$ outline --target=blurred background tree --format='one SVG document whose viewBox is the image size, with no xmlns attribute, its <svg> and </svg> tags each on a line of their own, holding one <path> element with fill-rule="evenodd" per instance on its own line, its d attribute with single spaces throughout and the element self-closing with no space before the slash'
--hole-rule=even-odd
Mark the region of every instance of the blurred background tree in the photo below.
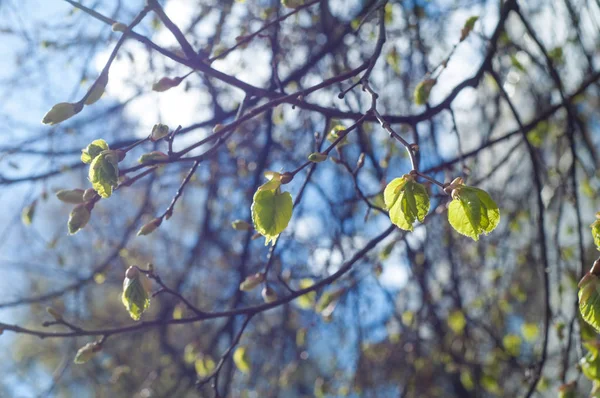
<svg viewBox="0 0 600 398">
<path fill-rule="evenodd" d="M 31 1 L 0 1 L 0 49 L 4 59 L 0 74 L 0 196 L 1 212 L 0 347 L 3 353 L 0 397 L 451 397 L 588 395 L 597 360 L 577 364 L 596 347 L 596 333 L 578 320 L 577 283 L 597 256 L 588 227 L 600 205 L 598 201 L 600 2 L 592 0 L 305 0 Z M 450 189 L 442 190 L 457 177 L 488 192 L 500 207 L 501 221 L 495 231 L 475 241 L 454 231 L 447 220 Z M 269 246 L 253 227 L 251 204 L 267 170 L 280 174 L 294 202 L 292 218 L 277 240 Z M 389 182 L 414 170 L 413 177 L 427 188 L 431 207 L 425 220 L 408 233 L 391 224 L 382 193 Z M 127 268 L 130 283 L 151 280 L 149 308 L 134 322 L 122 302 L 123 284 Z M 95 140 L 104 139 L 115 159 L 104 156 L 103 173 L 120 172 L 110 184 L 81 161 L 82 150 Z M 92 188 L 90 177 L 115 189 L 109 199 L 88 190 L 85 204 L 68 204 L 56 198 L 57 191 Z M 67 102 L 61 111 L 75 114 L 60 123 L 56 110 L 44 116 L 55 104 Z M 70 202 L 82 202 L 83 191 L 74 191 L 67 194 Z M 71 221 L 72 237 L 66 223 L 76 205 L 82 214 Z M 141 165 L 137 158 L 152 153 Z"/>
</svg>

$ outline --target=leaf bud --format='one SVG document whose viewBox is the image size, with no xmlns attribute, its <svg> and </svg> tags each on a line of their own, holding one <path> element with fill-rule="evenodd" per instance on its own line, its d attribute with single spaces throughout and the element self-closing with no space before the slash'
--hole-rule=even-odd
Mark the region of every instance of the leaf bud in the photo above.
<svg viewBox="0 0 600 398">
<path fill-rule="evenodd" d="M 253 289 L 262 283 L 265 279 L 265 275 L 262 273 L 256 273 L 256 274 L 246 277 L 242 283 L 240 284 L 239 289 L 242 291 L 249 291 Z"/>
<path fill-rule="evenodd" d="M 317 163 L 325 161 L 327 159 L 328 155 L 324 153 L 318 152 L 313 152 L 308 156 L 308 160 L 312 162 Z"/>
<path fill-rule="evenodd" d="M 266 304 L 267 303 L 271 303 L 277 300 L 279 298 L 278 297 L 275 291 L 270 287 L 269 286 L 265 286 L 262 291 L 261 293 L 262 297 Z"/>
<path fill-rule="evenodd" d="M 241 231 L 248 231 L 253 229 L 252 225 L 245 221 L 241 220 L 236 220 L 231 223 L 231 225 L 234 230 Z"/>
<path fill-rule="evenodd" d="M 83 107 L 83 104 L 62 102 L 55 105 L 45 115 L 42 120 L 42 124 L 54 125 L 66 120 L 70 118 L 81 111 Z"/>
<path fill-rule="evenodd" d="M 162 222 L 162 218 L 154 218 L 154 219 L 142 226 L 138 232 L 137 231 L 137 236 L 148 235 L 150 234 L 160 226 Z"/>
<path fill-rule="evenodd" d="M 73 235 L 86 226 L 91 216 L 91 212 L 88 208 L 86 204 L 80 204 L 75 206 L 70 214 L 68 222 L 68 226 L 69 234 Z"/>
<path fill-rule="evenodd" d="M 151 133 L 151 138 L 150 138 L 152 142 L 155 142 L 163 138 L 169 134 L 169 129 L 168 125 L 158 123 L 153 126 Z"/>
<path fill-rule="evenodd" d="M 56 193 L 56 197 L 61 201 L 66 203 L 77 204 L 85 203 L 84 196 L 85 191 L 81 189 L 75 189 L 71 190 L 60 190 Z"/>
</svg>

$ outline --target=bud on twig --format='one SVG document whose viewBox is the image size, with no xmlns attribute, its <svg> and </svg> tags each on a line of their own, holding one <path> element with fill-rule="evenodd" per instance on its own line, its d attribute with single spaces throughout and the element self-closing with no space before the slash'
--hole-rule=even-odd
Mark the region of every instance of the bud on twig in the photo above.
<svg viewBox="0 0 600 398">
<path fill-rule="evenodd" d="M 137 234 L 137 236 L 148 235 L 150 234 L 160 226 L 162 222 L 162 218 L 154 218 L 154 219 L 147 223 L 141 227 Z"/>
<path fill-rule="evenodd" d="M 277 294 L 276 293 L 271 287 L 267 286 L 265 287 L 264 287 L 261 293 L 262 297 L 266 304 L 267 303 L 271 303 L 277 300 L 278 298 Z"/>
<path fill-rule="evenodd" d="M 56 193 L 56 197 L 61 201 L 67 203 L 76 204 L 80 204 L 85 202 L 84 195 L 85 191 L 81 189 L 75 189 L 71 190 L 61 190 Z"/>
<path fill-rule="evenodd" d="M 253 289 L 263 282 L 264 282 L 266 276 L 262 273 L 256 273 L 256 274 L 246 277 L 242 283 L 240 284 L 239 289 L 242 291 L 249 291 Z"/>
</svg>

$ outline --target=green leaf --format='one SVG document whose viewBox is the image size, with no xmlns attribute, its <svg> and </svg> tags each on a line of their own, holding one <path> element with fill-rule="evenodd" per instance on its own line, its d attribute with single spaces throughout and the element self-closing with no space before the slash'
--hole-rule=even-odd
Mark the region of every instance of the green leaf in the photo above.
<svg viewBox="0 0 600 398">
<path fill-rule="evenodd" d="M 245 346 L 239 346 L 234 352 L 233 356 L 233 360 L 236 366 L 241 372 L 246 374 L 250 373 L 250 369 L 249 356 L 247 350 Z"/>
<path fill-rule="evenodd" d="M 386 207 L 389 211 L 390 221 L 403 230 L 412 231 L 414 222 L 417 221 L 423 222 L 429 210 L 430 205 L 428 194 L 424 186 L 414 181 L 413 177 L 409 175 L 392 180 L 386 187 L 384 191 L 384 199 Z"/>
<path fill-rule="evenodd" d="M 27 226 L 31 225 L 34 217 L 36 208 L 37 202 L 35 199 L 31 204 L 23 208 L 21 215 L 21 219 L 23 224 Z"/>
<path fill-rule="evenodd" d="M 316 292 L 312 291 L 310 292 L 298 297 L 294 302 L 302 309 L 308 310 L 312 308 L 315 304 Z M 305 289 L 313 286 L 315 282 L 311 278 L 307 278 L 300 280 L 299 285 L 299 289 Z"/>
<path fill-rule="evenodd" d="M 596 381 L 600 381 L 600 357 L 598 353 L 597 341 L 596 346 L 585 355 L 579 362 L 579 364 L 583 373 L 589 380 Z M 586 347 L 589 348 L 587 344 Z"/>
<path fill-rule="evenodd" d="M 600 212 L 599 212 L 597 213 L 596 214 L 596 221 L 590 225 L 594 243 L 596 246 L 597 250 L 600 250 Z"/>
<path fill-rule="evenodd" d="M 98 156 L 102 152 L 109 149 L 109 147 L 105 140 L 101 139 L 97 139 L 99 140 L 95 140 L 84 149 L 82 151 L 81 159 L 83 163 L 90 164 L 96 156 Z"/>
<path fill-rule="evenodd" d="M 132 277 L 125 277 L 123 285 L 122 301 L 133 320 L 139 320 L 143 312 L 144 312 L 149 308 L 150 302 L 150 298 L 149 294 L 150 288 L 150 282 L 146 275 L 138 271 L 129 276 Z"/>
<path fill-rule="evenodd" d="M 265 236 L 266 240 L 265 245 L 275 241 L 278 236 L 287 226 L 292 216 L 293 204 L 292 198 L 290 192 L 278 192 L 279 188 L 274 190 L 259 190 L 255 193 L 252 206 L 252 218 L 255 228 L 261 235 Z"/>
<path fill-rule="evenodd" d="M 466 319 L 462 311 L 458 310 L 453 310 L 455 311 L 450 312 L 448 316 L 447 321 L 448 325 L 453 332 L 457 334 L 462 334 L 463 331 L 466 325 Z"/>
<path fill-rule="evenodd" d="M 118 159 L 116 155 L 113 151 L 107 150 L 94 157 L 90 166 L 88 178 L 92 183 L 93 188 L 101 197 L 106 198 L 110 197 L 114 188 L 118 185 L 118 178 L 119 174 L 118 165 Z"/>
<path fill-rule="evenodd" d="M 428 101 L 431 90 L 437 81 L 434 79 L 425 79 L 416 85 L 413 95 L 415 104 L 420 105 L 424 105 Z"/>
<path fill-rule="evenodd" d="M 202 354 L 198 354 L 194 362 L 196 372 L 199 378 L 203 378 L 208 377 L 215 367 L 215 363 L 211 356 Z"/>
<path fill-rule="evenodd" d="M 340 134 L 346 130 L 346 127 L 340 124 L 335 124 L 330 130 L 327 136 L 327 140 L 333 143 L 334 142 L 339 138 Z M 336 147 L 341 147 L 348 144 L 348 138 L 349 137 L 345 136 L 337 143 Z"/>
<path fill-rule="evenodd" d="M 579 303 L 579 308 L 582 318 L 598 332 L 600 332 L 600 279 L 595 275 L 588 273 L 582 279 L 579 283 L 579 289 L 578 293 Z"/>
<path fill-rule="evenodd" d="M 507 352 L 514 356 L 518 356 L 520 352 L 522 340 L 520 336 L 515 334 L 508 334 L 503 337 L 503 345 Z"/>
<path fill-rule="evenodd" d="M 462 41 L 467 38 L 470 33 L 473 29 L 475 24 L 479 18 L 478 16 L 472 16 L 467 19 L 461 31 L 461 34 L 460 41 Z"/>
<path fill-rule="evenodd" d="M 534 342 L 537 338 L 539 334 L 539 328 L 537 324 L 535 323 L 524 323 L 521 328 L 521 331 L 525 340 L 526 341 L 530 343 Z"/>
<path fill-rule="evenodd" d="M 488 234 L 496 228 L 500 219 L 500 213 L 497 205 L 487 193 L 481 189 L 462 185 L 460 185 L 451 192 L 453 199 L 449 206 L 448 213 L 448 219 L 453 228 L 459 233 L 469 237 L 476 241 L 479 239 L 479 235 L 484 234 Z"/>
</svg>

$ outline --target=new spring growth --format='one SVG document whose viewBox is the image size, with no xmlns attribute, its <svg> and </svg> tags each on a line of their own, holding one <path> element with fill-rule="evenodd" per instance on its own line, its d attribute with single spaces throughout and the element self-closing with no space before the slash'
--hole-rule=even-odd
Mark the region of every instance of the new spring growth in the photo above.
<svg viewBox="0 0 600 398">
<path fill-rule="evenodd" d="M 475 24 L 478 20 L 478 16 L 470 16 L 472 17 L 468 18 L 463 27 L 461 31 L 460 42 L 464 41 L 468 36 L 473 29 Z"/>
<path fill-rule="evenodd" d="M 42 124 L 55 125 L 70 118 L 81 111 L 83 107 L 83 104 L 77 103 L 70 103 L 64 102 L 54 105 L 45 115 L 42 120 Z"/>
<path fill-rule="evenodd" d="M 125 278 L 123 282 L 123 288 L 122 301 L 133 320 L 139 320 L 143 312 L 149 308 L 150 302 L 151 282 L 149 278 L 135 266 L 128 268 L 125 273 Z"/>
<path fill-rule="evenodd" d="M 239 289 L 242 291 L 250 291 L 255 288 L 262 283 L 265 279 L 265 275 L 262 273 L 256 273 L 256 274 L 246 277 L 242 283 L 240 284 Z"/>
<path fill-rule="evenodd" d="M 78 364 L 82 364 L 88 362 L 94 355 L 96 353 L 102 349 L 100 342 L 96 341 L 97 342 L 88 343 L 84 346 L 78 350 L 74 359 L 74 363 Z"/>
<path fill-rule="evenodd" d="M 324 153 L 317 152 L 313 152 L 308 156 L 308 160 L 314 163 L 317 163 L 325 161 L 327 159 L 328 155 Z"/>
<path fill-rule="evenodd" d="M 85 101 L 85 105 L 91 105 L 98 101 L 104 93 L 106 86 L 108 82 L 108 73 L 102 73 L 90 89 L 90 93 Z"/>
<path fill-rule="evenodd" d="M 416 87 L 414 93 L 414 100 L 415 104 L 420 105 L 424 105 L 428 101 L 431 90 L 438 80 L 434 79 L 429 79 L 429 78 L 420 82 Z"/>
<path fill-rule="evenodd" d="M 154 219 L 142 226 L 138 232 L 137 231 L 137 236 L 149 235 L 150 234 L 160 226 L 162 222 L 162 218 L 154 218 Z"/>
<path fill-rule="evenodd" d="M 147 153 L 141 156 L 137 161 L 141 164 L 157 162 L 169 160 L 169 156 L 166 154 L 160 151 L 152 151 L 154 152 Z"/>
<path fill-rule="evenodd" d="M 277 300 L 278 298 L 277 294 L 276 293 L 271 287 L 267 286 L 265 286 L 262 291 L 261 293 L 262 297 L 266 304 L 267 303 L 271 303 Z"/>
<path fill-rule="evenodd" d="M 231 225 L 234 230 L 241 231 L 248 231 L 253 229 L 252 225 L 245 221 L 241 220 L 236 220 L 232 222 Z"/>
<path fill-rule="evenodd" d="M 80 204 L 85 202 L 84 195 L 85 191 L 81 189 L 75 189 L 71 190 L 60 190 L 56 193 L 56 197 L 61 201 L 66 203 L 75 204 Z"/>
<path fill-rule="evenodd" d="M 93 207 L 93 202 L 80 204 L 76 205 L 70 214 L 68 222 L 68 226 L 69 234 L 72 235 L 76 233 L 86 226 L 90 219 L 91 215 L 91 211 Z"/>
<path fill-rule="evenodd" d="M 169 128 L 167 125 L 158 123 L 153 126 L 150 138 L 152 142 L 155 142 L 163 138 L 169 134 Z"/>
</svg>

